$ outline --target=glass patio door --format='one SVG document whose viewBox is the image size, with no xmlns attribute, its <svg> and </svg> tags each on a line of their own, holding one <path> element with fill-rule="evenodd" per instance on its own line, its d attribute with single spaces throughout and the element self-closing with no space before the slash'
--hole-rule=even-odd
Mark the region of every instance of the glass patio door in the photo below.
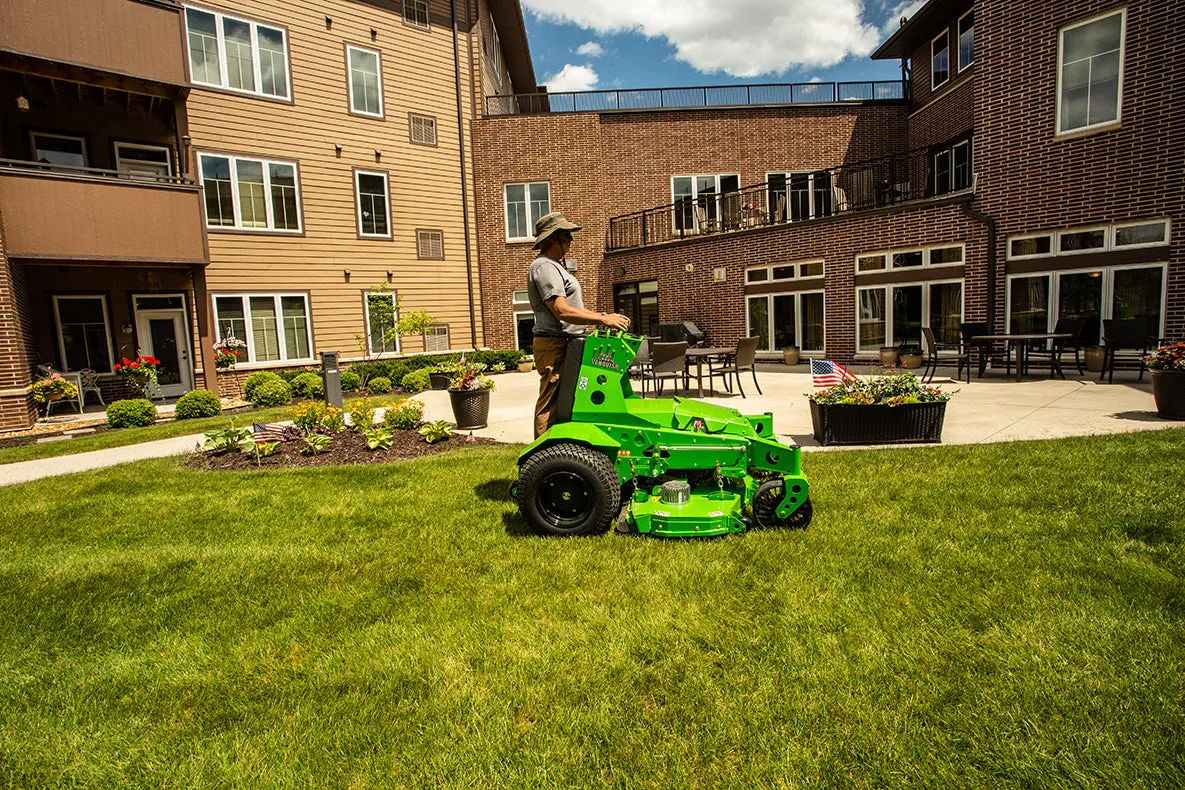
<svg viewBox="0 0 1185 790">
<path fill-rule="evenodd" d="M 614 311 L 631 319 L 630 331 L 636 334 L 654 337 L 659 335 L 658 281 L 653 280 L 636 283 L 619 284 L 614 286 Z"/>
<path fill-rule="evenodd" d="M 1089 345 L 1098 345 L 1101 338 L 1101 325 L 1103 298 L 1104 273 L 1100 270 L 1065 273 L 1059 275 L 1059 291 L 1058 318 L 1082 319 L 1086 321 L 1081 334 L 1084 344 Z M 1051 327 L 1034 331 L 1053 331 Z"/>
<path fill-rule="evenodd" d="M 161 362 L 158 372 L 158 385 L 162 394 L 167 397 L 179 396 L 193 389 L 193 368 L 190 360 L 186 313 L 181 296 L 153 296 L 149 297 L 136 297 L 136 314 L 138 354 L 156 357 Z"/>
</svg>

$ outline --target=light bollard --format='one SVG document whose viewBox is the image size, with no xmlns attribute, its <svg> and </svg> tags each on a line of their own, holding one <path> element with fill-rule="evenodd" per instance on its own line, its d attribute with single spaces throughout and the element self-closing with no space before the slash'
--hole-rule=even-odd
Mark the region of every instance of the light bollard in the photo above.
<svg viewBox="0 0 1185 790">
<path fill-rule="evenodd" d="M 339 409 L 343 407 L 342 393 L 340 380 L 339 357 L 339 351 L 326 351 L 320 353 L 326 403 Z"/>
</svg>

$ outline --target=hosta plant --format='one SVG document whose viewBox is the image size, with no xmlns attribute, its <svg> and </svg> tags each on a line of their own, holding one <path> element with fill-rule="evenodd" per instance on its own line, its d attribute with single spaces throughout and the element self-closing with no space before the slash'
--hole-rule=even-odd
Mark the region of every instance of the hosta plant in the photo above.
<svg viewBox="0 0 1185 790">
<path fill-rule="evenodd" d="M 452 427 L 450 423 L 444 420 L 441 420 L 426 424 L 419 429 L 419 432 L 429 444 L 444 440 L 450 437 L 452 433 Z"/>
<path fill-rule="evenodd" d="M 301 452 L 306 455 L 316 455 L 326 450 L 332 441 L 332 436 L 318 433 L 312 433 L 303 437 L 306 446 Z"/>
<path fill-rule="evenodd" d="M 380 426 L 365 431 L 366 440 L 368 449 L 372 450 L 383 449 L 391 449 L 393 442 L 393 431 L 388 428 Z"/>
</svg>

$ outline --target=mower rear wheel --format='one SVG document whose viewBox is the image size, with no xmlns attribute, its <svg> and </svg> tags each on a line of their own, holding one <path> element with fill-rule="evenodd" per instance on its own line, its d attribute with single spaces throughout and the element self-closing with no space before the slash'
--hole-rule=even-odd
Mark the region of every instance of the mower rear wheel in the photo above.
<svg viewBox="0 0 1185 790">
<path fill-rule="evenodd" d="M 809 497 L 794 511 L 786 518 L 777 517 L 776 510 L 785 494 L 785 484 L 783 479 L 778 478 L 761 483 L 755 495 L 752 506 L 754 518 L 758 526 L 765 528 L 784 528 L 805 529 L 813 518 L 813 507 Z"/>
<path fill-rule="evenodd" d="M 549 446 L 531 456 L 522 464 L 516 498 L 521 513 L 533 531 L 544 536 L 578 536 L 602 534 L 608 531 L 620 509 L 621 486 L 615 469 L 606 455 L 587 446 L 568 442 Z"/>
</svg>

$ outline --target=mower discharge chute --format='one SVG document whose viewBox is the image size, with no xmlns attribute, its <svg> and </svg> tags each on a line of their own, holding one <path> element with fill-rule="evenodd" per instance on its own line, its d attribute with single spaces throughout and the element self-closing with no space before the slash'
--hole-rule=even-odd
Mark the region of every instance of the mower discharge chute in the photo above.
<svg viewBox="0 0 1185 790">
<path fill-rule="evenodd" d="M 802 473 L 799 448 L 780 444 L 774 437 L 771 415 L 744 415 L 733 409 L 684 398 L 644 399 L 634 395 L 628 373 L 642 338 L 603 329 L 569 342 L 562 376 L 555 424 L 518 457 L 519 479 L 511 486 L 521 512 L 533 530 L 543 535 L 591 535 L 606 532 L 617 516 L 624 496 L 630 500 L 618 530 L 667 537 L 705 537 L 743 531 L 752 526 L 806 527 L 812 516 L 808 482 Z"/>
</svg>

